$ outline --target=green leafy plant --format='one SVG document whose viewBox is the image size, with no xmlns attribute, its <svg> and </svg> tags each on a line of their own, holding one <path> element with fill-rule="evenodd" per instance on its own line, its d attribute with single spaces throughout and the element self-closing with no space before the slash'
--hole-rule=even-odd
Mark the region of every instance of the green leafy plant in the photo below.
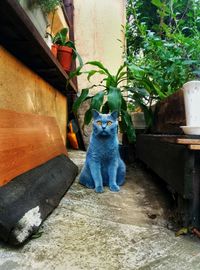
<svg viewBox="0 0 200 270">
<path fill-rule="evenodd" d="M 52 31 L 55 17 L 55 15 L 57 8 L 63 5 L 63 1 L 61 0 L 31 0 L 33 5 L 36 6 L 40 7 L 42 11 L 43 11 L 46 16 L 46 18 L 48 14 L 52 13 L 52 18 L 50 24 L 49 23 L 50 29 L 50 35 L 52 35 Z M 48 35 L 48 33 L 46 33 L 46 38 Z"/>
<path fill-rule="evenodd" d="M 68 28 L 62 28 L 61 30 L 57 32 L 53 37 L 51 34 L 52 43 L 57 44 L 63 46 L 67 46 L 69 47 L 74 46 L 73 42 L 69 41 L 67 37 L 68 32 Z"/>
<path fill-rule="evenodd" d="M 146 90 L 150 105 L 154 99 L 162 99 L 172 94 L 176 91 L 181 88 L 183 84 L 189 80 L 200 78 L 200 42 L 200 5 L 194 0 L 182 1 L 184 0 L 168 0 L 164 1 L 158 0 L 154 0 L 150 1 L 146 0 L 128 0 L 127 9 L 127 18 L 128 22 L 126 27 L 127 45 L 127 63 L 129 70 L 129 84 L 135 101 L 134 91 L 142 91 Z M 154 16 L 150 16 L 147 14 L 154 14 Z"/>
<path fill-rule="evenodd" d="M 73 77 L 78 74 L 78 71 L 82 68 L 83 64 L 82 58 L 80 56 L 76 49 L 74 42 L 70 41 L 68 38 L 67 33 L 68 35 L 68 28 L 62 28 L 61 30 L 57 32 L 54 36 L 52 34 L 48 33 L 47 34 L 51 36 L 52 43 L 55 44 L 62 46 L 66 46 L 72 48 L 73 52 L 73 60 L 75 60 L 77 56 L 77 58 L 79 62 L 79 66 L 73 75 L 70 76 Z"/>
<path fill-rule="evenodd" d="M 40 6 L 42 10 L 45 14 L 49 14 L 50 12 L 54 12 L 58 6 L 59 6 L 63 3 L 62 2 L 61 0 L 34 0 L 34 3 L 39 6 Z"/>
<path fill-rule="evenodd" d="M 127 80 L 127 76 L 126 65 L 120 66 L 116 74 L 117 75 L 112 75 L 108 69 L 100 62 L 96 61 L 92 61 L 85 64 L 88 65 L 95 67 L 95 68 L 88 71 L 82 72 L 87 74 L 88 81 L 89 79 L 96 74 L 101 74 L 103 78 L 98 85 L 93 85 L 89 88 L 83 89 L 80 95 L 74 103 L 73 108 L 74 112 L 77 112 L 82 103 L 89 99 L 90 105 L 89 109 L 85 113 L 84 124 L 88 125 L 91 121 L 92 117 L 92 110 L 95 109 L 103 113 L 107 113 L 115 111 L 118 111 L 120 118 L 120 129 L 122 133 L 127 135 L 129 142 L 133 142 L 135 139 L 135 131 L 132 122 L 131 117 L 128 111 L 127 102 L 124 96 L 126 95 L 126 89 L 121 84 L 122 82 Z M 101 89 L 94 95 L 91 94 L 91 89 L 99 87 Z M 81 73 L 79 70 L 79 76 Z"/>
</svg>

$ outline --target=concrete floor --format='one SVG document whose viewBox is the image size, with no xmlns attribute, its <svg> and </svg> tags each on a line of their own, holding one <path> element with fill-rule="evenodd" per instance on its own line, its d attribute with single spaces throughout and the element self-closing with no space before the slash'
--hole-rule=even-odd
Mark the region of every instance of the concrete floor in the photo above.
<svg viewBox="0 0 200 270">
<path fill-rule="evenodd" d="M 112 193 L 106 188 L 104 194 L 97 194 L 92 190 L 87 189 L 78 184 L 78 178 L 63 198 L 57 208 L 42 225 L 40 230 L 41 236 L 28 242 L 27 244 L 20 248 L 11 248 L 0 242 L 0 270 L 24 269 L 51 270 L 121 270 L 136 269 L 155 270 L 159 269 L 164 270 L 200 270 L 200 240 L 194 237 L 188 236 L 175 237 L 174 232 L 167 229 L 167 220 L 169 205 L 169 199 L 164 190 L 156 184 L 152 176 L 143 170 L 137 165 L 127 167 L 127 181 L 119 193 Z M 85 152 L 74 151 L 70 153 L 72 160 L 80 167 L 84 164 Z"/>
</svg>

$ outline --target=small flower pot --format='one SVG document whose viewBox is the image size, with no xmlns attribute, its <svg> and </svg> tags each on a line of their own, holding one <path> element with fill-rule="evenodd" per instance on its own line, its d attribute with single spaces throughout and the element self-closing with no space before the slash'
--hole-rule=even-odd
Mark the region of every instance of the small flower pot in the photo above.
<svg viewBox="0 0 200 270">
<path fill-rule="evenodd" d="M 186 120 L 186 125 L 189 126 L 196 127 L 200 127 L 200 81 L 189 81 L 183 85 L 184 100 L 185 104 Z"/>
<path fill-rule="evenodd" d="M 65 46 L 59 46 L 58 49 L 57 56 L 58 60 L 62 66 L 65 71 L 68 72 L 71 70 L 72 58 L 72 52 L 73 54 L 72 48 Z"/>
<path fill-rule="evenodd" d="M 51 49 L 52 54 L 57 58 L 58 45 L 56 44 L 52 44 Z"/>
</svg>

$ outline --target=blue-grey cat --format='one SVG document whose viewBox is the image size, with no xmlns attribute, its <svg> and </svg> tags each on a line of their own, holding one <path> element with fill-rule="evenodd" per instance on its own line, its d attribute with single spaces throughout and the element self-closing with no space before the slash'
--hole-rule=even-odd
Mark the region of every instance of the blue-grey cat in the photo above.
<svg viewBox="0 0 200 270">
<path fill-rule="evenodd" d="M 119 186 L 123 184 L 125 180 L 125 173 L 126 169 L 124 163 L 120 157 L 119 150 L 119 146 L 117 133 L 118 129 L 118 114 L 116 111 L 110 114 L 102 114 L 93 109 L 93 131 L 90 140 L 90 142 L 86 157 L 86 161 L 82 170 L 79 181 L 83 185 L 89 188 L 95 188 L 95 192 L 103 192 L 103 186 L 105 185 L 109 186 L 110 190 L 116 192 L 120 190 Z"/>
</svg>

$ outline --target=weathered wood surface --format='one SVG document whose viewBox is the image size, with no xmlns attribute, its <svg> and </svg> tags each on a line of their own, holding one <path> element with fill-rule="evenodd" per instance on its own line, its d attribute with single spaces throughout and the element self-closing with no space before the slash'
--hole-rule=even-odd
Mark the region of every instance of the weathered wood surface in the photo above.
<svg viewBox="0 0 200 270">
<path fill-rule="evenodd" d="M 178 194 L 179 199 L 178 201 L 179 209 L 178 211 L 181 217 L 183 226 L 189 226 L 191 225 L 200 228 L 200 217 L 199 213 L 200 205 L 199 187 L 200 179 L 200 144 L 191 144 L 192 140 L 199 143 L 196 138 L 186 138 L 187 136 L 180 136 L 180 142 L 177 144 L 178 136 L 170 136 L 147 134 L 138 134 L 136 142 L 136 149 L 137 157 L 142 161 L 166 182 L 175 193 Z"/>
<path fill-rule="evenodd" d="M 44 116 L 32 114 L 19 113 L 12 111 L 0 109 L 0 186 L 4 185 L 17 176 L 48 161 L 49 160 L 61 154 L 67 155 L 67 151 L 62 139 L 59 128 L 56 121 L 53 117 Z"/>
<path fill-rule="evenodd" d="M 153 137 L 160 141 L 164 142 L 180 144 L 191 145 L 189 144 L 196 145 L 200 145 L 200 136 L 198 135 L 190 135 L 192 136 L 186 135 L 177 135 L 155 134 L 145 134 L 145 136 Z"/>
<path fill-rule="evenodd" d="M 176 139 L 176 143 L 181 144 L 195 144 L 200 145 L 200 139 L 190 138 L 186 138 L 182 137 L 184 138 L 178 138 Z"/>
<path fill-rule="evenodd" d="M 182 90 L 179 90 L 179 91 L 170 96 L 164 100 L 157 103 L 155 108 L 154 119 L 153 127 L 152 128 L 151 133 L 172 134 L 183 134 L 183 132 L 180 126 L 185 126 L 186 124 L 185 114 L 185 110 L 183 94 Z"/>
<path fill-rule="evenodd" d="M 198 144 L 191 144 L 188 146 L 190 150 L 200 150 L 200 145 Z"/>
<path fill-rule="evenodd" d="M 160 140 L 158 136 L 144 135 L 137 135 L 136 146 L 137 157 L 142 161 L 149 167 L 158 175 L 163 179 L 175 190 L 180 194 L 189 197 L 190 190 L 185 185 L 187 182 L 185 178 L 185 169 L 183 168 L 190 166 L 190 162 L 187 161 L 190 157 L 188 148 L 184 145 L 171 143 Z"/>
</svg>

